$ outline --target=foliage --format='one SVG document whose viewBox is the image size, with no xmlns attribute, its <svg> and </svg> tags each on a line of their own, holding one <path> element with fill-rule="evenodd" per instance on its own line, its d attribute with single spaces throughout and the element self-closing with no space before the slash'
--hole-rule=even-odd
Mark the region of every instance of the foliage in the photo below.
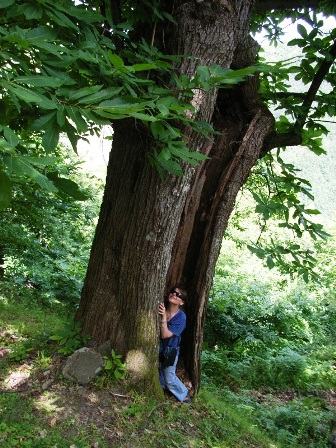
<svg viewBox="0 0 336 448">
<path fill-rule="evenodd" d="M 0 252 L 4 262 L 4 273 L 3 280 L 7 280 L 17 285 L 27 285 L 32 288 L 40 290 L 44 295 L 46 302 L 61 301 L 70 305 L 78 302 L 85 272 L 98 209 L 101 187 L 97 179 L 92 176 L 85 176 L 80 170 L 80 164 L 66 148 L 59 148 L 56 161 L 51 167 L 53 175 L 61 175 L 70 182 L 76 183 L 78 190 L 87 201 L 79 201 L 66 194 L 60 195 L 39 189 L 32 183 L 18 176 L 14 189 L 14 195 L 10 207 L 0 213 L 3 224 L 0 239 Z"/>
<path fill-rule="evenodd" d="M 264 39 L 276 46 L 285 38 L 286 27 L 293 23 L 297 23 L 297 37 L 289 41 L 273 72 L 264 72 L 261 77 L 261 94 L 275 117 L 277 130 L 284 135 L 292 132 L 301 134 L 302 144 L 318 156 L 326 152 L 323 137 L 329 134 L 336 104 L 329 97 L 335 83 L 335 29 L 327 31 L 325 27 L 326 16 L 335 14 L 334 2 L 326 1 L 321 4 L 322 10 L 310 9 L 304 5 L 296 10 L 277 9 L 271 15 L 267 12 L 261 13 L 257 5 L 252 28 L 255 33 L 260 32 Z M 256 212 L 260 214 L 263 229 L 271 218 L 276 217 L 281 220 L 279 224 L 282 228 L 293 233 L 293 239 L 285 244 L 279 243 L 279 233 L 265 242 L 261 236 L 255 244 L 250 244 L 250 249 L 259 257 L 265 260 L 269 268 L 276 266 L 283 272 L 302 276 L 306 281 L 318 278 L 318 274 L 314 268 L 316 260 L 314 253 L 302 240 L 302 235 L 308 233 L 313 240 L 319 237 L 323 239 L 327 236 L 321 224 L 313 221 L 319 213 L 315 208 L 305 207 L 305 200 L 314 198 L 310 183 L 298 175 L 298 169 L 291 164 L 286 164 L 280 155 L 284 147 L 276 149 L 276 154 L 270 153 L 254 168 L 249 184 L 256 203 Z M 273 52 L 267 51 L 268 58 Z"/>
<path fill-rule="evenodd" d="M 250 192 L 255 202 L 255 212 L 260 216 L 261 230 L 255 243 L 248 244 L 248 248 L 260 258 L 265 260 L 267 266 L 271 269 L 276 266 L 282 273 L 301 276 L 307 283 L 309 279 L 318 280 L 319 276 L 314 268 L 316 264 L 315 252 L 307 242 L 309 237 L 311 242 L 320 239 L 325 240 L 329 235 L 323 228 L 321 223 L 314 222 L 313 218 L 320 214 L 318 210 L 305 205 L 306 199 L 313 200 L 310 182 L 299 176 L 298 170 L 293 164 L 285 163 L 278 151 L 277 154 L 270 153 L 260 162 L 254 168 L 244 189 Z M 273 231 L 273 236 L 264 232 L 266 226 L 270 227 L 273 220 L 279 228 L 277 233 Z"/>
<path fill-rule="evenodd" d="M 334 45 L 335 29 L 327 33 L 324 27 L 325 16 L 336 14 L 325 4 L 321 11 L 304 8 L 291 12 L 292 20 L 297 22 L 298 37 L 291 40 L 288 45 L 298 49 L 291 59 L 277 63 L 278 70 L 263 74 L 261 89 L 263 96 L 267 101 L 269 105 L 273 104 L 274 108 L 278 113 L 277 127 L 282 132 L 286 132 L 291 129 L 302 132 L 303 144 L 318 155 L 324 152 L 321 135 L 329 133 L 327 127 L 323 124 L 323 120 L 327 120 L 335 115 L 335 104 L 331 103 L 329 93 L 335 83 Z M 266 18 L 262 26 L 273 21 L 276 31 L 267 35 L 268 39 L 271 43 L 281 39 L 279 34 L 284 34 L 280 28 L 289 12 L 278 11 Z M 310 86 L 303 102 L 301 92 L 302 86 Z"/>
<path fill-rule="evenodd" d="M 121 355 L 117 355 L 113 349 L 112 349 L 110 357 L 105 357 L 103 358 L 107 361 L 106 362 L 104 369 L 107 374 L 109 378 L 114 379 L 120 380 L 125 378 L 126 367 L 124 363 L 122 361 L 122 357 Z"/>
<path fill-rule="evenodd" d="M 9 354 L 9 359 L 15 361 L 21 361 L 27 358 L 29 354 L 29 353 L 32 349 L 31 347 L 29 348 L 22 346 L 18 346 L 13 352 Z"/>
<path fill-rule="evenodd" d="M 279 447 L 303 447 L 320 448 L 328 446 L 332 439 L 333 416 L 333 411 L 324 398 L 316 396 L 297 396 L 295 392 L 291 391 L 284 391 L 278 394 L 272 393 L 262 393 L 259 391 L 245 391 L 246 393 L 235 393 L 224 387 L 220 392 L 216 388 L 218 401 L 222 400 L 229 409 L 234 408 L 237 413 L 243 414 L 245 418 L 257 426 L 262 433 L 266 433 L 273 441 L 273 445 Z"/>
<path fill-rule="evenodd" d="M 88 338 L 82 335 L 82 330 L 80 321 L 75 322 L 71 320 L 65 327 L 56 334 L 50 335 L 50 340 L 57 341 L 59 346 L 58 353 L 65 355 L 69 355 L 78 349 L 84 346 L 88 339 Z"/>
<path fill-rule="evenodd" d="M 210 67 L 199 67 L 193 79 L 172 77 L 172 86 L 155 82 L 172 70 L 171 64 L 179 58 L 165 55 L 143 40 L 138 43 L 130 41 L 127 34 L 111 24 L 108 37 L 100 31 L 104 18 L 95 9 L 83 4 L 76 4 L 69 0 L 55 3 L 49 0 L 38 2 L 31 0 L 25 3 L 10 1 L 2 6 L 2 19 L 0 23 L 0 35 L 2 50 L 0 57 L 2 95 L 1 100 L 5 113 L 0 127 L 1 137 L 2 165 L 1 178 L 3 186 L 2 205 L 9 205 L 11 176 L 15 174 L 30 176 L 41 188 L 56 192 L 63 189 L 62 182 L 57 178 L 43 174 L 38 168 L 48 166 L 59 141 L 60 133 L 66 133 L 75 151 L 80 135 L 98 132 L 101 125 L 127 117 L 136 119 L 149 129 L 157 144 L 155 151 L 148 156 L 161 175 L 165 169 L 177 175 L 183 175 L 179 161 L 195 164 L 206 158 L 201 154 L 190 151 L 183 140 L 181 131 L 174 121 L 185 123 L 206 135 L 213 130 L 210 125 L 187 117 L 187 109 L 193 115 L 195 111 L 190 101 L 195 88 L 206 90 L 216 87 L 225 87 L 239 82 L 255 71 L 254 67 L 235 71 L 214 65 Z M 36 136 L 42 136 L 42 147 L 38 157 L 31 157 L 30 148 L 35 146 Z M 112 36 L 123 41 L 124 50 L 118 53 Z M 150 70 L 156 77 L 148 75 Z"/>
<path fill-rule="evenodd" d="M 202 359 L 203 374 L 219 385 L 228 384 L 234 388 L 238 386 L 248 388 L 262 387 L 281 388 L 293 387 L 302 390 L 322 389 L 335 386 L 335 380 L 333 362 L 335 337 L 334 289 L 335 279 L 334 271 L 328 269 L 326 262 L 335 249 L 335 232 L 320 255 L 317 266 L 325 286 L 318 283 L 307 286 L 298 281 L 293 283 L 290 279 L 277 274 L 267 275 L 264 267 L 257 264 L 251 270 L 253 260 L 246 250 L 236 248 L 235 254 L 231 242 L 230 256 L 222 255 L 218 264 L 208 308 L 204 334 L 205 348 Z M 239 259 L 239 275 L 236 264 Z"/>
<path fill-rule="evenodd" d="M 60 328 L 63 324 L 65 314 L 68 314 L 64 306 L 60 304 L 55 303 L 51 305 L 45 303 L 39 291 L 23 286 L 19 286 L 13 287 L 13 285 L 0 282 L 0 317 L 1 337 L 7 331 L 14 334 L 19 341 L 24 334 L 26 339 L 29 332 L 31 341 L 38 341 L 40 347 L 43 340 L 47 339 L 50 334 L 51 328 L 56 329 Z"/>
</svg>

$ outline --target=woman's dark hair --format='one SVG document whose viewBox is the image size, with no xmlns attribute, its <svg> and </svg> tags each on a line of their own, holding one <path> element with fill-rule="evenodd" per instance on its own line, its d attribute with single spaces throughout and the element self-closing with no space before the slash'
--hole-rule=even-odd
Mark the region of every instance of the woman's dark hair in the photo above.
<svg viewBox="0 0 336 448">
<path fill-rule="evenodd" d="M 177 287 L 181 292 L 181 293 L 183 296 L 183 301 L 186 301 L 188 296 L 186 289 L 185 290 L 184 286 L 176 285 L 172 288 L 171 288 L 170 292 L 176 289 Z"/>
</svg>

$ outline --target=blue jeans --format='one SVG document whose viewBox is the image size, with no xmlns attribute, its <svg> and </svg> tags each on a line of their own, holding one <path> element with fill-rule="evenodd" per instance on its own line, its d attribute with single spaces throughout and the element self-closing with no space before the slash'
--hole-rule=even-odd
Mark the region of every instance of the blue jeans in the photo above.
<svg viewBox="0 0 336 448">
<path fill-rule="evenodd" d="M 161 386 L 163 389 L 167 388 L 178 400 L 182 402 L 186 398 L 188 394 L 188 390 L 186 387 L 179 379 L 176 375 L 176 367 L 178 360 L 178 353 L 176 357 L 173 365 L 168 367 L 164 368 L 161 362 L 159 362 L 159 377 Z"/>
</svg>

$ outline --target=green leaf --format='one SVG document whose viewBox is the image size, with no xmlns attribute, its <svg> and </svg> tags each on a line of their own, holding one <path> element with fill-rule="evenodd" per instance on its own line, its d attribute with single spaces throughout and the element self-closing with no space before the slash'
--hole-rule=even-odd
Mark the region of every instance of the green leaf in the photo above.
<svg viewBox="0 0 336 448">
<path fill-rule="evenodd" d="M 68 137 L 74 151 L 77 155 L 77 145 L 78 141 L 80 138 L 76 132 L 75 128 L 70 124 L 71 123 L 66 122 L 64 128 L 65 131 Z"/>
<path fill-rule="evenodd" d="M 156 122 L 152 122 L 150 125 L 151 131 L 155 139 L 160 139 L 162 135 L 163 135 L 165 131 L 165 127 L 162 121 L 158 121 Z"/>
<path fill-rule="evenodd" d="M 112 362 L 111 360 L 107 359 L 104 369 L 107 370 L 112 370 L 113 367 Z M 105 356 L 104 358 L 106 358 Z"/>
<path fill-rule="evenodd" d="M 147 71 L 153 69 L 157 69 L 157 65 L 148 63 L 144 63 L 142 64 L 135 64 L 130 67 L 136 72 L 139 71 Z"/>
<path fill-rule="evenodd" d="M 15 147 L 18 145 L 19 141 L 19 139 L 12 129 L 11 129 L 8 127 L 4 127 L 4 135 L 9 144 L 13 147 Z"/>
<path fill-rule="evenodd" d="M 210 78 L 210 72 L 209 67 L 205 66 L 198 66 L 196 72 L 199 80 L 202 82 L 208 81 Z"/>
<path fill-rule="evenodd" d="M 88 195 L 81 191 L 79 185 L 75 182 L 69 179 L 60 177 L 59 178 L 58 173 L 54 172 L 52 173 L 48 173 L 48 177 L 58 189 L 67 195 L 72 197 L 74 199 L 80 201 L 84 201 L 88 199 L 89 197 Z"/>
<path fill-rule="evenodd" d="M 55 78 L 48 76 L 43 76 L 38 75 L 34 76 L 26 76 L 16 77 L 13 82 L 19 83 L 26 84 L 37 87 L 52 87 L 56 88 L 61 86 L 64 82 L 64 80 L 59 78 Z"/>
<path fill-rule="evenodd" d="M 5 138 L 0 137 L 0 149 L 7 151 L 9 151 L 9 152 L 15 149 L 14 148 Z"/>
<path fill-rule="evenodd" d="M 163 148 L 160 153 L 160 157 L 167 161 L 171 159 L 171 153 L 167 148 Z"/>
<path fill-rule="evenodd" d="M 35 169 L 25 157 L 17 155 L 18 156 L 5 156 L 4 160 L 8 168 L 13 172 L 14 172 L 20 176 L 24 176 L 26 175 L 40 185 L 41 188 L 45 189 L 50 192 L 56 192 L 57 188 L 50 182 L 48 178 Z"/>
<path fill-rule="evenodd" d="M 189 151 L 189 149 L 185 146 L 181 146 L 178 148 L 174 147 L 174 152 L 180 156 L 183 159 L 184 156 L 190 159 L 193 159 L 199 161 L 203 161 L 209 158 L 205 155 L 201 153 L 199 153 L 195 151 Z"/>
<path fill-rule="evenodd" d="M 0 3 L 0 9 L 2 9 L 6 8 L 11 5 L 15 3 L 15 0 L 1 0 Z"/>
<path fill-rule="evenodd" d="M 78 108 L 74 106 L 66 106 L 66 110 L 70 118 L 75 124 L 79 133 L 84 133 L 88 130 L 88 126 L 86 122 L 83 118 Z"/>
<path fill-rule="evenodd" d="M 44 43 L 49 40 L 49 41 L 53 41 L 57 39 L 57 34 L 55 30 L 48 26 L 42 26 L 35 28 L 27 32 L 26 37 L 26 38 L 30 43 L 35 44 L 40 43 Z"/>
<path fill-rule="evenodd" d="M 48 113 L 43 115 L 34 121 L 32 125 L 32 130 L 36 130 L 34 131 L 40 130 L 47 126 L 47 125 L 55 120 L 56 115 L 56 111 L 51 111 L 53 112 L 48 112 Z"/>
<path fill-rule="evenodd" d="M 63 339 L 63 336 L 57 335 L 51 335 L 49 338 L 50 340 L 59 341 Z"/>
<path fill-rule="evenodd" d="M 62 128 L 66 122 L 66 106 L 63 104 L 61 104 L 57 111 L 57 117 L 56 115 L 57 124 Z"/>
<path fill-rule="evenodd" d="M 147 121 L 154 122 L 158 120 L 155 116 L 150 115 L 142 113 L 137 112 L 133 112 L 129 114 L 131 116 L 138 119 L 142 121 Z"/>
<path fill-rule="evenodd" d="M 270 270 L 271 269 L 275 266 L 275 264 L 272 257 L 269 255 L 268 254 L 266 261 L 267 266 Z"/>
<path fill-rule="evenodd" d="M 41 18 L 43 13 L 43 9 L 38 5 L 36 4 L 34 5 L 26 3 L 17 7 L 19 8 L 17 8 L 19 14 L 22 13 L 28 20 L 35 19 L 39 19 Z"/>
<path fill-rule="evenodd" d="M 113 53 L 109 51 L 108 54 L 109 60 L 111 61 L 115 68 L 120 69 L 124 67 L 124 63 L 121 57 L 116 54 L 113 54 Z"/>
<path fill-rule="evenodd" d="M 105 89 L 95 92 L 91 92 L 91 94 L 84 95 L 78 102 L 78 104 L 87 104 L 98 103 L 104 100 L 110 99 L 119 94 L 123 89 L 123 87 L 114 87 L 116 88 L 111 88 Z M 72 97 L 68 99 L 73 99 L 73 95 Z M 82 89 L 85 90 L 89 90 L 87 89 Z"/>
<path fill-rule="evenodd" d="M 306 209 L 305 212 L 306 213 L 310 215 L 317 215 L 322 213 L 319 210 L 315 209 Z"/>
<path fill-rule="evenodd" d="M 157 163 L 163 167 L 166 171 L 170 172 L 170 173 L 180 177 L 183 176 L 183 172 L 181 167 L 178 162 L 175 161 L 170 159 L 168 160 L 167 160 L 162 156 L 159 155 L 157 158 Z"/>
<path fill-rule="evenodd" d="M 307 39 L 308 35 L 306 28 L 301 24 L 298 24 L 297 26 L 297 30 L 300 35 L 305 39 Z"/>
<path fill-rule="evenodd" d="M 39 50 L 43 50 L 45 53 L 49 53 L 57 57 L 58 58 L 57 63 L 58 61 L 58 64 L 51 59 L 49 59 L 48 64 L 48 65 L 67 66 L 69 65 L 71 61 L 67 58 L 62 58 L 63 54 L 61 50 L 63 48 L 55 44 L 46 42 L 44 41 L 34 41 L 34 46 L 38 48 Z M 48 72 L 51 70 L 50 67 L 45 67 Z M 75 62 L 75 58 L 71 58 L 74 60 Z"/>
<path fill-rule="evenodd" d="M 17 85 L 6 83 L 6 88 L 19 98 L 28 103 L 37 103 L 41 107 L 45 109 L 57 109 L 57 104 L 46 97 L 40 93 L 31 89 Z"/>
<path fill-rule="evenodd" d="M 100 85 L 95 85 L 97 86 L 93 86 L 81 89 L 78 89 L 69 94 L 68 99 L 69 101 L 73 101 L 87 96 L 90 95 L 94 94 L 102 89 L 102 86 Z"/>
<path fill-rule="evenodd" d="M 11 201 L 12 195 L 11 185 L 11 181 L 9 177 L 4 171 L 0 171 L 0 210 L 5 210 L 9 205 Z"/>
<path fill-rule="evenodd" d="M 97 23 L 101 24 L 104 20 L 104 17 L 96 11 L 92 10 L 83 9 L 79 6 L 78 8 L 78 5 L 70 9 L 69 8 L 67 4 L 64 8 L 60 5 L 59 4 L 57 9 L 62 10 L 70 15 L 72 15 L 76 20 L 80 20 L 85 22 L 86 23 L 90 24 L 91 23 Z"/>
<path fill-rule="evenodd" d="M 45 149 L 47 153 L 50 153 L 54 151 L 54 150 L 57 146 L 59 140 L 60 128 L 55 122 L 47 128 L 42 138 L 42 144 Z"/>
<path fill-rule="evenodd" d="M 25 159 L 32 164 L 35 165 L 44 167 L 50 165 L 48 166 L 56 164 L 58 161 L 58 157 L 52 156 L 48 156 L 32 157 L 26 156 Z"/>
<path fill-rule="evenodd" d="M 117 114 L 125 114 L 127 115 L 133 112 L 137 112 L 145 108 L 145 104 L 143 103 L 134 102 L 130 101 L 132 99 L 120 98 L 115 98 L 115 99 L 103 101 L 99 105 L 94 107 L 94 110 L 98 113 L 99 111 L 104 112 L 111 112 Z"/>
<path fill-rule="evenodd" d="M 76 24 L 71 21 L 66 15 L 59 11 L 55 10 L 52 12 L 49 10 L 50 11 L 46 11 L 47 15 L 55 22 L 62 27 L 72 28 L 73 29 L 77 31 L 77 27 Z"/>
<path fill-rule="evenodd" d="M 106 123 L 108 123 L 112 120 L 117 119 L 127 118 L 129 116 L 127 113 L 120 111 L 108 111 L 97 109 L 98 110 L 94 110 L 95 114 L 100 115 L 98 116 L 106 118 Z"/>
</svg>

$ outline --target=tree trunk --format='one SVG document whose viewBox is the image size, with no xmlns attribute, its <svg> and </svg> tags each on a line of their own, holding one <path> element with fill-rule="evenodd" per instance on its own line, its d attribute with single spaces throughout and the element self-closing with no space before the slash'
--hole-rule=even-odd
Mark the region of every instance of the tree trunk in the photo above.
<svg viewBox="0 0 336 448">
<path fill-rule="evenodd" d="M 133 120 L 125 120 L 115 125 L 104 196 L 77 318 L 82 321 L 84 333 L 93 336 L 99 343 L 109 339 L 115 351 L 125 357 L 132 382 L 141 390 L 160 396 L 157 371 L 157 354 L 159 338 L 158 304 L 172 285 L 183 282 L 188 290 L 187 325 L 183 340 L 183 358 L 194 388 L 197 392 L 200 384 L 200 362 L 203 328 L 207 301 L 223 235 L 238 192 L 261 154 L 264 141 L 273 129 L 273 118 L 258 100 L 258 79 L 255 75 L 234 88 L 207 93 L 196 91 L 193 102 L 197 112 L 197 119 L 209 121 L 221 133 L 212 142 L 189 129 L 184 129 L 189 149 L 210 155 L 210 159 L 196 167 L 186 166 L 183 179 L 168 174 L 162 182 L 147 161 L 146 154 L 151 148 L 152 142 L 146 131 Z M 172 12 L 178 24 L 170 38 L 166 32 L 167 44 L 176 53 L 194 55 L 194 59 L 184 59 L 178 69 L 179 73 L 192 77 L 198 65 L 218 64 L 224 67 L 241 68 L 254 63 L 258 47 L 248 35 L 248 30 L 253 0 L 226 0 L 209 2 L 179 2 L 179 7 Z"/>
</svg>

